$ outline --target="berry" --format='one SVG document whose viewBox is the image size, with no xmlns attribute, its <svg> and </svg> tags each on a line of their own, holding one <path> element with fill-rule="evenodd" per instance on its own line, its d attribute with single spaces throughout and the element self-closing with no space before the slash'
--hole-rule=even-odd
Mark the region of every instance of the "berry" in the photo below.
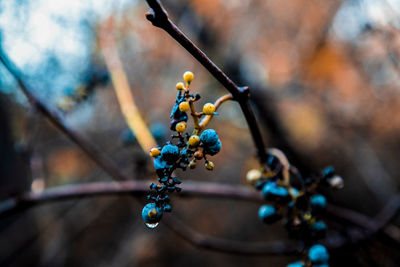
<svg viewBox="0 0 400 267">
<path fill-rule="evenodd" d="M 258 181 L 260 180 L 262 174 L 260 170 L 256 169 L 251 169 L 253 170 L 248 171 L 246 175 L 246 179 L 249 183 L 253 184 Z"/>
<path fill-rule="evenodd" d="M 325 264 L 328 262 L 329 258 L 329 254 L 326 248 L 323 246 L 319 244 L 312 246 L 309 250 L 308 254 L 310 261 L 314 264 Z"/>
<path fill-rule="evenodd" d="M 322 170 L 322 176 L 325 178 L 330 178 L 335 174 L 335 170 L 334 167 L 330 166 L 326 167 L 326 168 Z"/>
<path fill-rule="evenodd" d="M 142 211 L 142 217 L 145 223 L 158 223 L 160 220 L 163 214 L 161 209 L 157 207 L 155 203 L 149 203 L 145 205 Z"/>
<path fill-rule="evenodd" d="M 274 183 L 273 182 L 269 182 L 265 184 L 262 190 L 262 193 L 265 199 L 270 200 L 277 201 L 286 202 L 290 201 L 290 196 L 288 191 L 286 188 L 278 186 Z"/>
<path fill-rule="evenodd" d="M 188 71 L 186 71 L 183 75 L 183 77 L 184 81 L 188 83 L 189 85 L 191 82 L 194 78 L 194 74 L 192 72 Z"/>
<path fill-rule="evenodd" d="M 198 150 L 198 151 L 195 152 L 194 155 L 195 158 L 200 160 L 201 159 L 202 159 L 204 155 L 203 154 L 202 152 Z"/>
<path fill-rule="evenodd" d="M 152 148 L 150 151 L 150 156 L 152 157 L 156 157 L 160 155 L 161 153 L 159 149 L 157 148 Z"/>
<path fill-rule="evenodd" d="M 220 150 L 222 145 L 215 130 L 211 129 L 206 129 L 208 130 L 203 131 L 201 135 L 200 134 L 200 139 L 203 144 L 204 148 L 204 153 L 206 154 L 213 155 L 217 154 Z"/>
<path fill-rule="evenodd" d="M 188 111 L 190 107 L 189 102 L 185 101 L 183 103 L 182 101 L 179 105 L 179 109 L 180 111 L 184 112 Z"/>
<path fill-rule="evenodd" d="M 324 196 L 317 194 L 319 195 L 315 195 L 310 198 L 310 203 L 312 211 L 312 213 L 316 214 L 321 212 L 324 210 L 325 210 L 327 204 L 326 199 Z"/>
<path fill-rule="evenodd" d="M 190 161 L 189 165 L 188 165 L 190 169 L 194 169 L 197 165 L 196 161 L 195 160 L 191 160 L 193 161 Z"/>
<path fill-rule="evenodd" d="M 212 103 L 208 103 L 204 105 L 203 108 L 203 113 L 206 115 L 213 115 L 213 114 L 215 111 L 215 107 Z"/>
<path fill-rule="evenodd" d="M 179 90 L 184 90 L 185 88 L 183 83 L 182 82 L 178 82 L 176 85 L 176 89 Z"/>
<path fill-rule="evenodd" d="M 305 266 L 303 262 L 299 261 L 297 262 L 291 263 L 286 266 L 287 267 L 304 267 Z"/>
<path fill-rule="evenodd" d="M 326 234 L 327 228 L 326 224 L 324 222 L 320 221 L 317 221 L 313 223 L 310 228 L 312 237 L 316 240 L 324 238 Z"/>
<path fill-rule="evenodd" d="M 264 205 L 260 207 L 258 213 L 259 218 L 265 222 L 266 223 L 271 223 L 275 222 L 280 219 L 280 215 L 278 214 L 277 213 L 275 207 L 271 205 Z"/>
<path fill-rule="evenodd" d="M 210 161 L 207 161 L 205 164 L 206 169 L 210 171 L 212 171 L 214 168 L 214 163 Z"/>
<path fill-rule="evenodd" d="M 199 145 L 200 141 L 200 137 L 197 135 L 192 135 L 191 137 L 190 135 L 189 141 L 189 145 L 192 147 L 197 147 Z"/>
<path fill-rule="evenodd" d="M 175 127 L 175 130 L 179 133 L 183 133 L 186 129 L 187 125 L 186 122 L 182 121 L 182 122 L 177 123 Z"/>
<path fill-rule="evenodd" d="M 161 158 L 167 162 L 169 164 L 175 163 L 177 159 L 178 160 L 180 152 L 179 153 L 179 149 L 177 146 L 170 144 L 168 144 L 164 146 L 161 151 Z"/>
<path fill-rule="evenodd" d="M 328 179 L 328 182 L 332 188 L 336 189 L 340 189 L 344 187 L 344 182 L 342 177 L 338 175 L 334 175 L 334 176 Z"/>
</svg>

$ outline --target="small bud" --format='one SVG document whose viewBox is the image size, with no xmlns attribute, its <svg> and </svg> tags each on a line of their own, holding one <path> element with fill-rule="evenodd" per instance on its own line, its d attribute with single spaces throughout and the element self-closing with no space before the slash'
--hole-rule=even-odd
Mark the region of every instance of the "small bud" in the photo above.
<svg viewBox="0 0 400 267">
<path fill-rule="evenodd" d="M 342 189 L 344 186 L 344 182 L 342 177 L 338 175 L 334 175 L 332 178 L 328 179 L 328 182 L 332 188 L 337 189 Z"/>
<path fill-rule="evenodd" d="M 248 171 L 246 175 L 246 179 L 248 183 L 253 184 L 258 181 L 260 180 L 262 174 L 260 170 L 256 169 L 251 169 L 253 170 Z"/>
<path fill-rule="evenodd" d="M 189 85 L 191 82 L 194 78 L 194 74 L 192 72 L 188 71 L 186 71 L 183 75 L 183 77 L 184 81 L 188 83 Z"/>
<path fill-rule="evenodd" d="M 186 122 L 182 121 L 183 122 L 179 122 L 176 126 L 175 128 L 177 132 L 182 133 L 186 130 L 187 125 Z"/>
<path fill-rule="evenodd" d="M 210 161 L 207 161 L 205 164 L 206 169 L 212 171 L 214 168 L 214 163 Z"/>
<path fill-rule="evenodd" d="M 176 85 L 176 89 L 179 90 L 184 90 L 185 88 L 183 83 L 182 82 L 178 82 Z"/>
<path fill-rule="evenodd" d="M 184 101 L 186 102 L 181 102 L 179 105 L 179 110 L 183 112 L 185 112 L 189 110 L 190 106 L 189 107 L 189 102 Z"/>
<path fill-rule="evenodd" d="M 202 152 L 198 150 L 198 152 L 197 150 L 194 154 L 194 157 L 199 160 L 203 158 L 203 153 Z"/>
<path fill-rule="evenodd" d="M 150 155 L 151 157 L 155 157 L 159 156 L 161 152 L 160 151 L 158 148 L 152 148 L 150 151 Z"/>
<path fill-rule="evenodd" d="M 199 145 L 200 141 L 200 137 L 197 135 L 192 135 L 191 137 L 190 135 L 189 141 L 189 145 L 192 147 L 197 147 Z"/>
<path fill-rule="evenodd" d="M 215 107 L 212 103 L 208 103 L 204 105 L 203 108 L 203 113 L 206 115 L 212 115 L 215 111 Z"/>
</svg>

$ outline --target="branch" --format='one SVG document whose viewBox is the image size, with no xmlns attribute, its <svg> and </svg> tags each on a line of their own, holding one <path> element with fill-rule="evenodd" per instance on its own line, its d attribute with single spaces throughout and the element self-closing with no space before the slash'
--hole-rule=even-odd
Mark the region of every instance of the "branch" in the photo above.
<svg viewBox="0 0 400 267">
<path fill-rule="evenodd" d="M 39 193 L 31 192 L 0 202 L 0 216 L 3 217 L 14 212 L 22 211 L 40 204 L 64 200 L 101 196 L 127 195 L 138 197 L 147 193 L 149 181 L 125 181 L 123 182 L 99 182 L 83 184 L 59 186 L 47 189 Z M 265 255 L 296 254 L 301 253 L 303 248 L 299 242 L 291 241 L 249 242 L 243 242 L 206 236 L 198 233 L 179 220 L 171 216 L 166 216 L 163 220 L 172 231 L 195 246 L 227 253 L 236 253 L 250 255 Z M 372 218 L 351 210 L 332 205 L 328 206 L 327 213 L 336 219 L 340 219 L 359 227 L 362 231 L 348 231 L 348 236 L 344 237 L 338 234 L 331 234 L 322 242 L 330 249 L 337 249 L 348 243 L 356 243 L 365 240 L 378 232 L 393 219 L 400 207 L 400 195 L 394 195 L 378 215 Z M 214 183 L 187 181 L 183 186 L 183 190 L 178 196 L 183 197 L 224 198 L 239 200 L 259 202 L 264 201 L 260 193 L 248 187 Z"/>
<path fill-rule="evenodd" d="M 200 63 L 205 67 L 207 71 L 215 77 L 232 95 L 234 100 L 239 103 L 242 112 L 246 120 L 254 143 L 257 150 L 259 160 L 262 163 L 266 162 L 267 156 L 265 151 L 265 147 L 260 130 L 253 111 L 249 104 L 249 89 L 247 86 L 241 87 L 237 85 L 216 65 L 208 58 L 206 54 L 197 47 L 173 22 L 169 18 L 167 13 L 158 0 L 146 0 L 151 9 L 146 14 L 146 18 L 155 26 L 164 30 L 181 45 Z"/>
</svg>

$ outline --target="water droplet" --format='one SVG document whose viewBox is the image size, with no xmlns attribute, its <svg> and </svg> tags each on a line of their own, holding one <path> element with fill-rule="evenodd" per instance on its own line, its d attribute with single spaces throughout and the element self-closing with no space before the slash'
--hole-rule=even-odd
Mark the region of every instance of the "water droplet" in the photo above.
<svg viewBox="0 0 400 267">
<path fill-rule="evenodd" d="M 147 227 L 152 229 L 157 227 L 159 223 L 158 222 L 156 223 L 145 223 Z"/>
</svg>

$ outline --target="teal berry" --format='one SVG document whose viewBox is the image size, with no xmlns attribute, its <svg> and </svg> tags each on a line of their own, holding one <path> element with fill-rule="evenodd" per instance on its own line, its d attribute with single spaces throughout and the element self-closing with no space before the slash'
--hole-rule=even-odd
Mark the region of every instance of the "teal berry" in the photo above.
<svg viewBox="0 0 400 267">
<path fill-rule="evenodd" d="M 290 200 L 290 196 L 288 191 L 286 188 L 282 187 L 276 185 L 276 183 L 271 182 L 267 182 L 263 187 L 262 192 L 263 197 L 267 200 L 279 200 L 285 202 Z"/>
<path fill-rule="evenodd" d="M 316 195 L 315 195 L 310 198 L 310 203 L 312 211 L 312 213 L 319 213 L 325 210 L 327 203 L 326 198 L 322 195 L 318 195 L 320 194 Z"/>
<path fill-rule="evenodd" d="M 305 266 L 303 262 L 299 261 L 298 262 L 294 262 L 287 265 L 287 267 L 304 267 Z"/>
<path fill-rule="evenodd" d="M 174 145 L 170 144 L 168 144 L 164 146 L 161 151 L 161 158 L 167 162 L 169 164 L 175 163 L 179 158 L 179 156 L 180 152 L 178 147 Z"/>
<path fill-rule="evenodd" d="M 330 166 L 327 167 L 322 170 L 322 176 L 325 178 L 329 178 L 333 177 L 334 173 L 335 175 L 335 171 L 334 167 Z"/>
<path fill-rule="evenodd" d="M 271 223 L 275 222 L 280 219 L 279 213 L 278 215 L 276 209 L 274 206 L 270 205 L 264 205 L 260 207 L 258 213 L 260 219 L 266 223 Z"/>
<path fill-rule="evenodd" d="M 158 207 L 157 207 L 155 203 L 147 203 L 142 210 L 142 217 L 145 223 L 150 224 L 154 224 L 159 222 L 160 221 L 163 214 L 161 209 Z"/>
<path fill-rule="evenodd" d="M 215 130 L 211 129 L 207 129 L 201 133 L 200 138 L 201 142 L 203 143 L 204 151 L 205 154 L 214 155 L 218 153 L 221 149 L 222 145 L 220 140 L 219 139 L 218 135 Z"/>
<path fill-rule="evenodd" d="M 321 239 L 325 237 L 327 230 L 327 228 L 326 224 L 322 221 L 317 221 L 313 223 L 310 228 L 312 236 L 313 236 L 315 240 Z"/>
<path fill-rule="evenodd" d="M 327 250 L 323 245 L 318 244 L 313 246 L 309 249 L 308 255 L 311 262 L 315 265 L 319 264 L 320 265 L 327 264 L 329 259 L 329 254 Z"/>
</svg>

